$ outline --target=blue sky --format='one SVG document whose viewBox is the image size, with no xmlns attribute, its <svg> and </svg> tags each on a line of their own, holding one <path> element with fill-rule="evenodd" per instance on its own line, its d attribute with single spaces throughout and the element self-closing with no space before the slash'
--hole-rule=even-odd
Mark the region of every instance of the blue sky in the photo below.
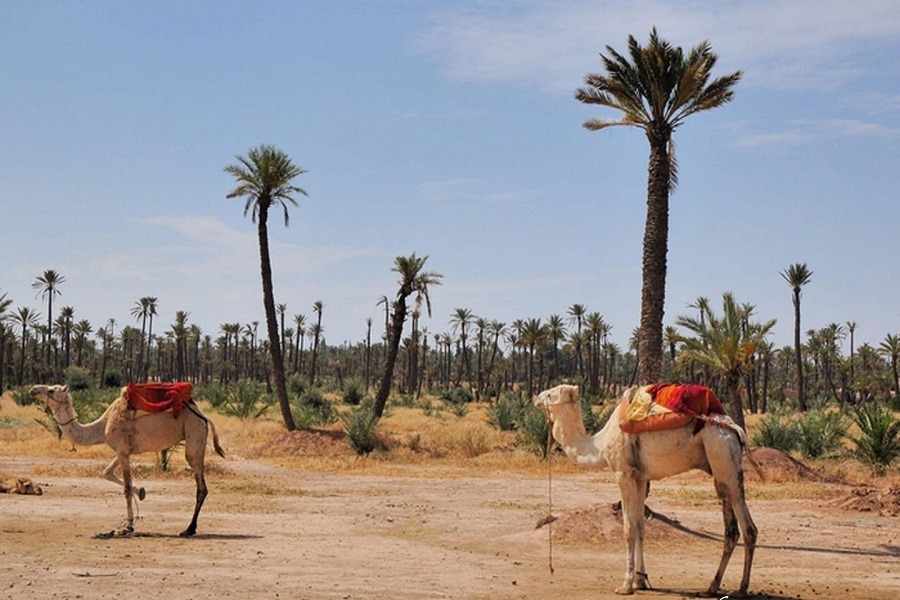
<svg viewBox="0 0 900 600">
<path fill-rule="evenodd" d="M 0 4 L 0 208 L 0 291 L 19 305 L 47 311 L 30 284 L 47 268 L 67 277 L 55 306 L 73 305 L 77 319 L 135 325 L 129 311 L 140 296 L 158 296 L 161 326 L 173 323 L 175 310 L 187 310 L 203 331 L 217 336 L 220 323 L 263 321 L 255 227 L 242 213 L 243 202 L 224 198 L 234 185 L 222 168 L 256 144 L 275 144 L 309 172 L 297 181 L 310 195 L 291 211 L 290 228 L 271 221 L 276 301 L 288 304 L 288 314 L 310 314 L 314 300 L 324 302 L 323 326 L 328 344 L 362 340 L 368 316 L 382 323 L 378 298 L 396 293 L 393 258 L 417 252 L 446 277 L 432 292 L 433 318 L 422 323 L 433 333 L 448 331 L 451 311 L 462 306 L 487 319 L 545 318 L 580 302 L 613 324 L 612 340 L 624 346 L 639 318 L 641 246 L 646 195 L 647 142 L 639 130 L 616 128 L 595 134 L 580 127 L 585 119 L 613 114 L 572 99 L 585 73 L 602 70 L 598 55 L 607 44 L 624 52 L 629 33 L 645 42 L 653 25 L 669 41 L 688 48 L 708 39 L 720 58 L 716 73 L 745 70 L 731 105 L 692 117 L 675 135 L 681 182 L 672 198 L 666 321 L 668 325 L 701 295 L 718 307 L 724 290 L 756 306 L 759 320 L 779 319 L 771 340 L 778 346 L 791 343 L 791 292 L 778 273 L 794 262 L 806 262 L 815 274 L 803 294 L 803 330 L 856 320 L 858 345 L 900 331 L 900 241 L 900 8 L 895 1 L 723 2 L 432 2 L 375 0 L 370 2 L 7 2 Z"/>
</svg>

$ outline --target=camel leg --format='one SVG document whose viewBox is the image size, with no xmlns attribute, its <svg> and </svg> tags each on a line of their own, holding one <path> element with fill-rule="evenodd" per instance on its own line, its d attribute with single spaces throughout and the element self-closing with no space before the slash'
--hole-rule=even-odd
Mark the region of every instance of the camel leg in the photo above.
<svg viewBox="0 0 900 600">
<path fill-rule="evenodd" d="M 199 514 L 208 492 L 204 474 L 204 460 L 205 454 L 206 436 L 204 435 L 198 443 L 185 444 L 185 458 L 193 471 L 195 476 L 196 486 L 196 498 L 195 507 L 192 519 L 188 527 L 180 535 L 183 537 L 193 536 L 196 532 L 198 518 Z"/>
<path fill-rule="evenodd" d="M 723 553 L 716 573 L 713 580 L 710 585 L 707 592 L 708 596 L 716 596 L 729 560 L 737 544 L 740 533 L 738 527 L 738 523 L 732 505 L 732 501 L 727 486 L 715 479 L 715 488 L 722 507 L 725 528 Z"/>
<path fill-rule="evenodd" d="M 621 473 L 618 478 L 622 502 L 623 518 L 623 528 L 627 543 L 627 557 L 625 578 L 621 586 L 614 591 L 619 595 L 631 595 L 635 589 L 649 589 L 649 583 L 644 564 L 643 551 L 644 519 L 644 506 L 647 480 L 635 479 Z"/>
<path fill-rule="evenodd" d="M 103 472 L 104 478 L 124 488 L 124 481 L 120 479 L 116 474 L 115 471 L 119 464 L 119 460 L 116 456 Z M 144 500 L 146 493 L 145 488 L 141 487 L 136 489 L 137 496 L 139 500 Z"/>
<path fill-rule="evenodd" d="M 724 488 L 735 518 L 744 540 L 744 562 L 743 573 L 739 590 L 741 595 L 746 595 L 748 590 L 753 559 L 757 540 L 758 530 L 752 519 L 746 502 L 743 471 L 741 466 L 742 450 L 735 439 L 735 443 L 714 448 L 712 452 L 707 448 L 707 458 L 710 464 L 713 476 L 717 482 L 717 493 L 720 485 Z M 712 583 L 709 591 L 715 593 L 717 586 L 713 586 L 721 581 L 722 574 L 727 557 L 723 554 L 723 564 Z M 734 527 L 728 523 L 728 516 L 726 513 L 726 545 L 729 529 Z M 723 514 L 726 509 L 723 505 Z"/>
<path fill-rule="evenodd" d="M 130 456 L 126 454 L 119 454 L 117 459 L 122 468 L 122 474 L 124 489 L 124 494 L 126 499 L 127 515 L 126 521 L 120 530 L 116 532 L 116 535 L 125 536 L 132 534 L 134 530 L 133 490 L 131 469 L 130 464 Z"/>
<path fill-rule="evenodd" d="M 738 478 L 737 493 L 732 495 L 733 505 L 741 531 L 743 535 L 745 548 L 743 572 L 739 592 L 742 595 L 746 595 L 748 591 L 751 571 L 755 548 L 757 542 L 758 530 L 752 519 L 746 503 L 743 481 L 743 474 L 741 471 Z"/>
</svg>

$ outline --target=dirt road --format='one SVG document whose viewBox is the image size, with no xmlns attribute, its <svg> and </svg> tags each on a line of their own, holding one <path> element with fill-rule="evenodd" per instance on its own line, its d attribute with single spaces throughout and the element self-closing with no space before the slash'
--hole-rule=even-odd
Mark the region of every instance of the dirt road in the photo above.
<svg viewBox="0 0 900 600">
<path fill-rule="evenodd" d="M 471 477 L 447 470 L 413 467 L 395 476 L 297 472 L 251 460 L 221 461 L 210 477 L 210 496 L 201 516 L 198 536 L 188 540 L 176 536 L 188 523 L 193 503 L 193 482 L 189 477 L 144 481 L 149 496 L 141 503 L 135 538 L 95 539 L 91 535 L 120 525 L 125 501 L 114 485 L 97 477 L 63 477 L 40 474 L 66 472 L 67 463 L 58 459 L 0 459 L 0 471 L 31 476 L 44 485 L 43 497 L 0 495 L 0 588 L 5 598 L 133 598 L 171 600 L 283 598 L 316 600 L 533 599 L 601 600 L 611 598 L 624 572 L 624 547 L 618 530 L 596 522 L 618 494 L 609 476 L 588 473 L 556 477 L 553 484 L 554 513 L 560 516 L 553 551 L 554 574 L 548 570 L 548 531 L 534 526 L 547 509 L 547 480 L 499 473 Z M 757 598 L 834 598 L 867 600 L 896 598 L 900 585 L 900 518 L 844 511 L 825 501 L 752 499 L 750 505 L 761 534 L 751 587 Z M 650 598 L 690 598 L 707 587 L 720 555 L 721 515 L 707 481 L 689 476 L 654 485 L 651 506 L 686 529 L 681 532 L 661 522 L 651 527 L 646 553 L 653 592 L 637 593 Z M 739 580 L 743 549 L 739 547 L 724 580 L 722 596 L 735 589 Z M 82 473 L 87 465 L 99 474 L 103 462 L 72 459 L 71 466 Z"/>
</svg>

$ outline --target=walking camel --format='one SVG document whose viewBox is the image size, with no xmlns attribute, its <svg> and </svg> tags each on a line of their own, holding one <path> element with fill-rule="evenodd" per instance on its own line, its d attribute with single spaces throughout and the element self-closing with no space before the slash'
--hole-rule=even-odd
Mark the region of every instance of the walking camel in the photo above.
<svg viewBox="0 0 900 600">
<path fill-rule="evenodd" d="M 650 588 L 643 557 L 644 507 L 649 481 L 660 479 L 694 469 L 700 469 L 713 476 L 716 492 L 721 502 L 725 525 L 724 548 L 718 568 L 707 592 L 711 596 L 717 595 L 726 567 L 742 532 L 745 546 L 743 571 L 739 594 L 746 595 L 748 589 L 757 533 L 745 500 L 742 454 L 745 433 L 731 419 L 719 415 L 696 433 L 693 418 L 688 424 L 673 429 L 627 433 L 620 428 L 621 410 L 616 411 L 601 431 L 590 437 L 586 432 L 578 399 L 578 386 L 560 385 L 540 393 L 535 400 L 535 405 L 546 410 L 552 422 L 552 434 L 570 459 L 584 467 L 604 469 L 609 468 L 615 473 L 620 490 L 623 510 L 623 527 L 627 543 L 627 563 L 624 582 L 614 591 L 624 595 Z M 623 397 L 630 398 L 630 389 Z"/>
<path fill-rule="evenodd" d="M 185 444 L 185 458 L 194 473 L 196 484 L 196 501 L 192 519 L 188 527 L 179 535 L 186 537 L 196 534 L 198 516 L 208 492 L 204 474 L 204 463 L 208 433 L 211 429 L 215 451 L 224 457 L 214 425 L 191 400 L 182 404 L 185 410 L 154 413 L 139 412 L 129 407 L 124 387 L 121 394 L 98 419 L 88 424 L 79 423 L 66 385 L 35 385 L 31 389 L 29 394 L 44 401 L 49 412 L 66 438 L 76 445 L 95 445 L 105 443 L 116 452 L 116 456 L 104 471 L 104 478 L 123 486 L 127 508 L 127 521 L 112 535 L 127 536 L 134 532 L 133 488 L 130 455 L 166 450 L 183 440 Z M 115 471 L 121 465 L 122 479 L 117 478 Z M 143 487 L 136 492 L 143 499 Z"/>
</svg>

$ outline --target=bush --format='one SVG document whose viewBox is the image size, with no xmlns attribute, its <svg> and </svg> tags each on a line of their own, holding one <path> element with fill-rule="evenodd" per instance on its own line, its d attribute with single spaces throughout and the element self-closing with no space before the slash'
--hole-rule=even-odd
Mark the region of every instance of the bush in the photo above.
<svg viewBox="0 0 900 600">
<path fill-rule="evenodd" d="M 72 399 L 72 404 L 78 417 L 79 422 L 86 423 L 93 421 L 101 416 L 108 406 L 119 397 L 119 389 L 113 389 L 101 390 L 94 388 L 71 392 L 70 390 L 70 395 Z"/>
<path fill-rule="evenodd" d="M 287 379 L 286 386 L 289 394 L 298 397 L 302 395 L 306 391 L 307 387 L 306 381 L 302 375 L 298 374 L 293 374 Z"/>
<path fill-rule="evenodd" d="M 842 439 L 846 435 L 847 427 L 841 414 L 836 412 L 828 412 L 820 409 L 811 411 L 798 421 L 796 425 L 798 448 L 806 459 L 817 459 L 840 448 Z"/>
<path fill-rule="evenodd" d="M 10 393 L 15 404 L 19 406 L 29 406 L 35 403 L 36 399 L 29 392 L 29 387 L 18 387 L 10 390 Z"/>
<path fill-rule="evenodd" d="M 465 417 L 468 414 L 469 408 L 467 404 L 453 404 L 449 406 L 450 412 L 454 414 L 456 417 L 461 418 Z"/>
<path fill-rule="evenodd" d="M 201 386 L 195 387 L 193 393 L 193 397 L 198 401 L 207 401 L 214 409 L 218 409 L 225 404 L 228 396 L 228 386 L 218 383 L 214 383 Z"/>
<path fill-rule="evenodd" d="M 119 388 L 123 387 L 124 377 L 120 372 L 114 371 L 110 371 L 105 374 L 101 383 L 101 387 L 106 388 Z"/>
<path fill-rule="evenodd" d="M 378 445 L 376 431 L 378 420 L 374 415 L 371 404 L 364 403 L 358 407 L 342 415 L 341 420 L 343 421 L 348 442 L 355 452 L 360 455 L 370 454 Z"/>
<path fill-rule="evenodd" d="M 511 392 L 507 392 L 496 402 L 490 405 L 487 409 L 488 420 L 490 425 L 501 431 L 512 431 L 517 429 L 523 418 L 530 401 L 525 395 Z"/>
<path fill-rule="evenodd" d="M 758 428 L 751 437 L 751 444 L 758 446 L 762 446 L 776 449 L 788 453 L 797 448 L 797 430 L 796 425 L 790 422 L 782 421 L 777 415 L 769 415 L 762 420 Z"/>
<path fill-rule="evenodd" d="M 66 370 L 65 381 L 71 391 L 78 391 L 87 389 L 92 386 L 91 376 L 87 370 L 83 368 L 75 366 L 71 366 Z"/>
<path fill-rule="evenodd" d="M 448 404 L 463 404 L 472 402 L 474 398 L 471 391 L 467 388 L 461 387 L 457 387 L 452 389 L 442 392 L 441 397 L 442 401 Z"/>
<path fill-rule="evenodd" d="M 518 429 L 520 434 L 520 441 L 530 450 L 545 460 L 548 455 L 548 439 L 550 427 L 547 415 L 544 411 L 532 405 L 528 405 L 525 410 L 519 423 Z"/>
<path fill-rule="evenodd" d="M 366 389 L 361 379 L 356 377 L 353 377 L 345 379 L 343 387 L 343 402 L 352 406 L 357 406 L 362 403 L 366 396 Z"/>
<path fill-rule="evenodd" d="M 337 413 L 331 404 L 325 398 L 322 392 L 317 388 L 310 388 L 305 391 L 293 402 L 295 423 L 300 429 L 308 429 L 312 427 L 326 425 L 337 420 Z"/>
<path fill-rule="evenodd" d="M 874 402 L 869 402 L 854 410 L 852 417 L 861 432 L 860 438 L 850 438 L 854 445 L 850 452 L 851 456 L 871 467 L 878 476 L 883 475 L 894 460 L 900 457 L 900 420 L 895 419 L 891 411 L 887 406 Z"/>
<path fill-rule="evenodd" d="M 586 432 L 592 435 L 603 428 L 615 410 L 616 405 L 614 404 L 597 412 L 591 399 L 586 396 L 581 396 L 579 400 L 582 413 L 582 417 Z"/>
<path fill-rule="evenodd" d="M 262 384 L 243 380 L 225 386 L 224 400 L 217 406 L 218 410 L 224 414 L 237 417 L 241 419 L 256 418 L 260 416 L 274 404 L 274 399 L 269 395 L 265 395 Z"/>
</svg>

